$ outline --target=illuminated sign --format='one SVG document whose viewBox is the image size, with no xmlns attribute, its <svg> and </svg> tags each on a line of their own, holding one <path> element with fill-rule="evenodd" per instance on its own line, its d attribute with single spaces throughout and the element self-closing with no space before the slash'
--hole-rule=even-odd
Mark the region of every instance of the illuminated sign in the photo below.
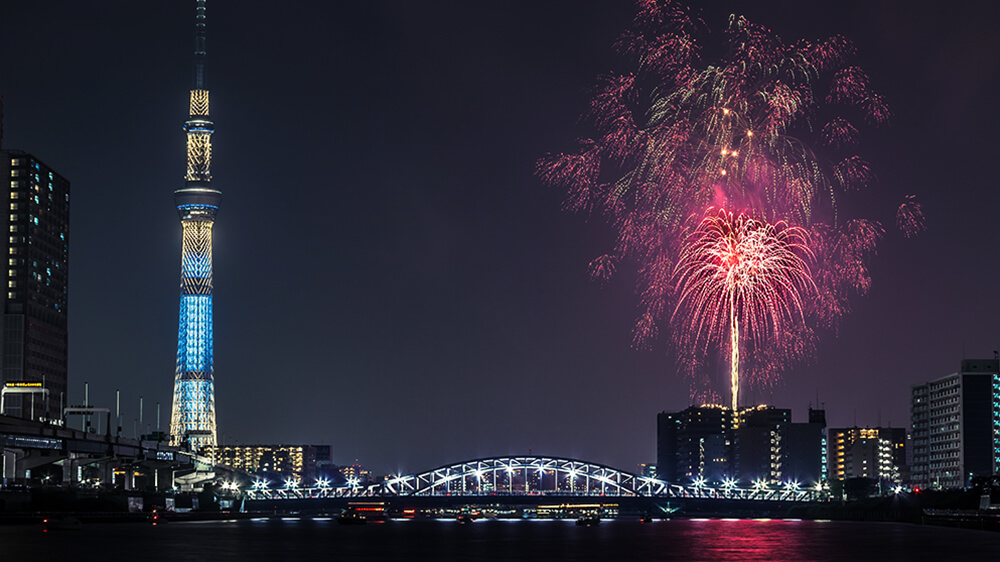
<svg viewBox="0 0 1000 562">
<path fill-rule="evenodd" d="M 42 388 L 42 382 L 14 381 L 11 382 L 6 382 L 5 385 L 6 387 L 15 388 Z"/>
<path fill-rule="evenodd" d="M 163 461 L 174 461 L 174 453 L 170 451 L 160 451 L 145 449 L 144 454 L 147 459 L 153 459 Z"/>
</svg>

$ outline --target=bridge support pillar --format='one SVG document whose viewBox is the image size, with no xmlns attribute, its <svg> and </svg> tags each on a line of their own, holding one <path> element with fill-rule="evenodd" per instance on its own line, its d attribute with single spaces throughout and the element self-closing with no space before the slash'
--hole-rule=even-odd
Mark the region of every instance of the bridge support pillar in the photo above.
<svg viewBox="0 0 1000 562">
<path fill-rule="evenodd" d="M 127 464 L 121 467 L 123 472 L 121 476 L 123 489 L 128 490 L 134 489 L 134 469 L 131 464 Z"/>
<path fill-rule="evenodd" d="M 0 463 L 0 483 L 6 486 L 14 483 L 16 477 L 17 455 L 17 451 L 12 449 L 2 449 L 3 454 Z"/>
<path fill-rule="evenodd" d="M 77 454 L 71 452 L 61 461 L 63 469 L 63 486 L 76 486 L 79 482 L 78 474 L 80 466 L 80 461 L 77 457 Z"/>
<path fill-rule="evenodd" d="M 99 478 L 102 483 L 108 485 L 112 485 L 114 478 L 114 458 L 110 458 L 101 461 L 99 464 Z"/>
</svg>

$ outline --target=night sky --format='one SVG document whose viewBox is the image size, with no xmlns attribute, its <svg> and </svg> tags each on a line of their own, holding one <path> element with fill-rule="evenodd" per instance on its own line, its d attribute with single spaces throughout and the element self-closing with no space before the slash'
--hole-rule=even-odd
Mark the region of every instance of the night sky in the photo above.
<svg viewBox="0 0 1000 562">
<path fill-rule="evenodd" d="M 215 124 L 213 184 L 225 193 L 215 228 L 215 374 L 219 432 L 222 443 L 330 443 L 336 463 L 359 461 L 380 473 L 418 471 L 469 458 L 528 453 L 573 457 L 629 469 L 655 459 L 655 414 L 688 406 L 689 390 L 664 342 L 642 352 L 630 346 L 638 304 L 630 265 L 604 287 L 589 281 L 586 264 L 611 246 L 614 234 L 601 220 L 562 212 L 560 190 L 544 186 L 533 174 L 534 161 L 547 152 L 570 151 L 588 131 L 579 119 L 597 74 L 630 70 L 611 45 L 633 18 L 632 1 L 383 2 L 264 2 L 212 0 L 208 3 L 208 85 Z M 882 220 L 888 230 L 872 268 L 873 286 L 834 333 L 825 332 L 814 361 L 786 373 L 776 389 L 747 395 L 792 410 L 797 422 L 819 395 L 831 426 L 907 424 L 910 385 L 956 371 L 962 358 L 990 358 L 1000 344 L 996 235 L 1000 65 L 1000 4 L 991 1 L 938 3 L 903 0 L 803 2 L 776 1 L 712 1 L 702 13 L 716 45 L 729 13 L 737 10 L 788 40 L 843 34 L 855 41 L 862 65 L 895 112 L 890 126 L 866 132 L 861 150 L 880 178 L 852 214 Z M 6 98 L 3 147 L 30 151 L 72 181 L 70 308 L 70 401 L 80 402 L 88 380 L 93 404 L 113 407 L 115 389 L 122 390 L 128 436 L 142 395 L 153 426 L 157 401 L 167 428 L 175 364 L 181 232 L 171 193 L 183 185 L 185 121 L 192 71 L 194 1 L 61 1 L 6 2 L 0 14 L 0 92 Z M 905 241 L 892 225 L 895 207 L 907 193 L 919 196 L 929 230 Z"/>
</svg>

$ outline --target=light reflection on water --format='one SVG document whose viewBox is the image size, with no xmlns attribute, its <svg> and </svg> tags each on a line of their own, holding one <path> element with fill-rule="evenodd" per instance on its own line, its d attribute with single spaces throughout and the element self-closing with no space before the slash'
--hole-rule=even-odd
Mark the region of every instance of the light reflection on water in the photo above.
<svg viewBox="0 0 1000 562">
<path fill-rule="evenodd" d="M 343 526 L 327 517 L 284 517 L 222 522 L 172 523 L 157 526 L 137 524 L 85 524 L 80 531 L 42 533 L 39 527 L 0 527 L 0 541 L 5 559 L 22 561 L 71 559 L 80 553 L 141 553 L 141 560 L 285 560 L 324 559 L 351 560 L 707 560 L 813 560 L 822 562 L 848 560 L 995 560 L 1000 548 L 1000 533 L 995 533 L 905 524 L 767 519 L 678 519 L 641 523 L 635 519 L 606 520 L 595 526 L 577 526 L 573 520 L 478 520 L 469 524 L 456 524 L 456 520 L 388 520 L 376 525 Z"/>
</svg>

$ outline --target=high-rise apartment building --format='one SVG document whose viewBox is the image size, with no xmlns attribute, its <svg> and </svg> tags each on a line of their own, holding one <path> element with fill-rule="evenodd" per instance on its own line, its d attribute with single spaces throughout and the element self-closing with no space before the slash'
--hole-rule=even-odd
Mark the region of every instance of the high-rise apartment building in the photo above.
<svg viewBox="0 0 1000 562">
<path fill-rule="evenodd" d="M 928 382 L 911 386 L 911 411 L 913 458 L 911 481 L 915 487 L 956 488 L 968 486 L 973 476 L 996 474 L 1000 465 L 1000 361 L 994 360 L 962 360 L 960 371 Z"/>
<path fill-rule="evenodd" d="M 65 405 L 67 391 L 68 339 L 67 319 L 68 303 L 70 182 L 33 155 L 18 150 L 0 151 L 0 175 L 8 180 L 7 270 L 2 329 L 0 333 L 0 377 L 5 385 L 18 385 L 28 388 L 36 384 L 49 392 L 45 393 L 6 395 L 3 414 L 24 417 L 59 419 L 59 405 Z"/>
</svg>

